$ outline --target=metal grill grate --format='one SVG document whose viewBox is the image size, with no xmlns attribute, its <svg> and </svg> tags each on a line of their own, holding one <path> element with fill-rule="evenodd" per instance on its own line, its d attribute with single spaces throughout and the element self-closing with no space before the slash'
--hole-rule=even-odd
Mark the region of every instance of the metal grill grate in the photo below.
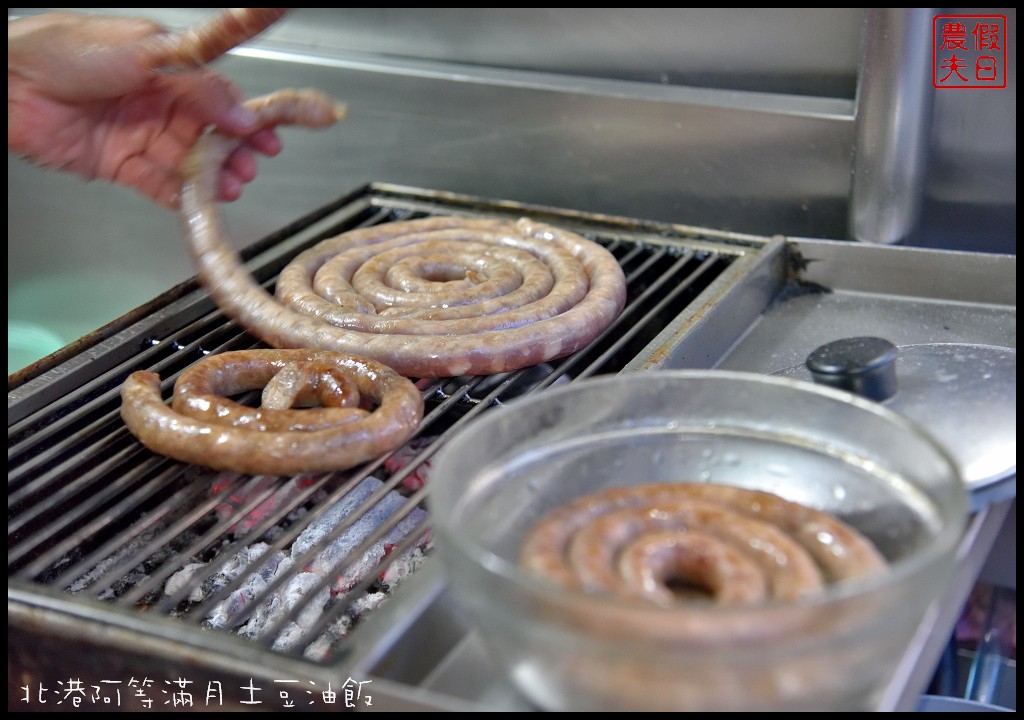
<svg viewBox="0 0 1024 720">
<path fill-rule="evenodd" d="M 118 415 L 120 385 L 131 372 L 147 368 L 160 374 L 167 397 L 180 371 L 207 354 L 261 346 L 228 322 L 194 281 L 174 290 L 71 356 L 59 357 L 9 391 L 8 586 L 85 601 L 102 601 L 143 617 L 172 617 L 203 646 L 202 635 L 212 630 L 248 634 L 248 641 L 265 653 L 319 663 L 345 656 L 345 637 L 378 602 L 390 600 L 405 577 L 430 560 L 429 500 L 429 460 L 451 434 L 480 414 L 515 397 L 588 376 L 620 372 L 744 252 L 758 247 L 754 239 L 711 237 L 680 229 L 378 185 L 359 190 L 253 246 L 245 253 L 252 273 L 271 293 L 277 273 L 296 253 L 325 238 L 355 227 L 442 213 L 514 218 L 524 214 L 574 230 L 606 246 L 620 262 L 628 281 L 627 305 L 615 323 L 585 349 L 557 361 L 503 375 L 420 381 L 427 410 L 418 434 L 406 449 L 349 472 L 287 478 L 241 476 L 185 465 L 150 453 L 131 436 Z M 309 566 L 317 566 L 314 583 L 294 584 Z M 338 539 L 354 537 L 341 553 Z M 311 529 L 324 530 L 311 540 Z"/>
</svg>

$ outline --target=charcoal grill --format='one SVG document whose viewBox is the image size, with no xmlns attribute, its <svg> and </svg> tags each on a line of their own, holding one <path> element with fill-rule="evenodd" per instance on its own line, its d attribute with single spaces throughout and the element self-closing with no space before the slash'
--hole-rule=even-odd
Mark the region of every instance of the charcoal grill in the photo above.
<svg viewBox="0 0 1024 720">
<path fill-rule="evenodd" d="M 292 257 L 318 241 L 356 227 L 442 214 L 514 219 L 524 215 L 573 230 L 602 244 L 617 257 L 628 279 L 628 303 L 618 320 L 587 347 L 566 358 L 499 376 L 420 381 L 426 408 L 424 422 L 399 468 L 390 456 L 346 472 L 294 478 L 239 477 L 189 466 L 150 453 L 129 434 L 118 415 L 120 385 L 129 373 L 142 369 L 158 372 L 168 392 L 179 372 L 209 353 L 260 347 L 260 343 L 225 318 L 194 279 L 176 287 L 127 316 L 9 378 L 8 442 L 9 708 L 17 710 L 186 708 L 273 710 L 405 709 L 410 710 L 529 709 L 493 668 L 430 552 L 429 487 L 410 482 L 451 435 L 481 414 L 517 396 L 595 375 L 674 367 L 744 369 L 765 372 L 791 366 L 822 340 L 822 326 L 841 324 L 853 335 L 865 328 L 899 342 L 973 342 L 1015 347 L 1015 257 L 858 246 L 851 243 L 746 235 L 379 184 L 358 188 L 251 246 L 242 254 L 252 274 L 272 293 L 275 276 Z M 931 674 L 972 582 L 989 551 L 1015 495 L 1015 474 L 975 514 L 963 541 L 954 584 L 923 624 L 884 702 L 893 709 L 911 709 Z M 374 511 L 385 498 L 397 509 L 360 539 L 299 603 L 250 636 L 240 635 L 262 607 L 275 601 L 303 566 Z M 327 534 L 295 558 L 296 541 L 337 503 L 352 499 L 370 476 L 382 482 Z M 367 552 L 381 545 L 402 522 L 406 532 L 343 590 L 333 584 Z M 813 297 L 822 319 L 780 320 L 779 308 Z M 210 627 L 210 617 L 245 590 L 250 598 L 222 627 Z M 266 565 L 269 558 L 292 551 L 295 564 L 276 573 Z M 243 572 L 229 573 L 240 553 L 264 552 Z M 332 597 L 310 622 L 309 604 L 326 592 Z M 279 640 L 301 615 L 300 635 L 284 645 Z M 261 568 L 267 582 L 247 585 Z"/>
</svg>

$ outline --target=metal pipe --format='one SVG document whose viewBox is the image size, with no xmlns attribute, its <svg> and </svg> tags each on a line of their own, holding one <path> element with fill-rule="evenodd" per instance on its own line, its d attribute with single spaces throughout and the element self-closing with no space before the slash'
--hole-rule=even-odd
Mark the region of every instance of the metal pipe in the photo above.
<svg viewBox="0 0 1024 720">
<path fill-rule="evenodd" d="M 923 193 L 933 106 L 931 28 L 936 10 L 931 8 L 875 8 L 867 11 L 855 110 L 855 140 L 849 221 L 851 238 L 859 241 L 882 244 L 897 244 L 907 239 L 917 224 Z"/>
</svg>

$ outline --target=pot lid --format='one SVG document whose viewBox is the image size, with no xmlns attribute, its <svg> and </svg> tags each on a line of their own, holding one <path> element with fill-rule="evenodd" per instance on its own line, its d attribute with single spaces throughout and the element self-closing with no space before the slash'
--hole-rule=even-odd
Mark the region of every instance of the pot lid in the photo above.
<svg viewBox="0 0 1024 720">
<path fill-rule="evenodd" d="M 973 508 L 1015 497 L 1016 455 L 1016 349 L 988 345 L 939 343 L 896 346 L 882 338 L 857 337 L 843 339 L 823 345 L 810 354 L 805 363 L 772 374 L 811 381 L 850 391 L 876 401 L 921 425 L 944 446 L 958 464 L 963 478 L 971 494 Z"/>
</svg>

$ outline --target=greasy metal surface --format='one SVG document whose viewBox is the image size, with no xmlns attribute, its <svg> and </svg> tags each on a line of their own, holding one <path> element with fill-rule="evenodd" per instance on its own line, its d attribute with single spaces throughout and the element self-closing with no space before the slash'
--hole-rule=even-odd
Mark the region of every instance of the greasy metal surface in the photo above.
<svg viewBox="0 0 1024 720">
<path fill-rule="evenodd" d="M 1016 348 L 1016 256 L 871 246 L 806 239 L 795 239 L 776 245 L 773 256 L 758 258 L 759 266 L 753 269 L 751 285 L 729 290 L 743 297 L 743 315 L 713 318 L 713 327 L 704 331 L 740 340 L 714 359 L 714 367 L 770 373 L 802 363 L 817 347 L 840 338 L 872 335 L 883 337 L 898 345 L 966 342 Z M 638 358 L 629 368 L 639 370 L 657 367 L 694 367 L 692 354 L 682 340 L 691 319 L 684 315 L 664 329 L 649 354 Z"/>
<path fill-rule="evenodd" d="M 746 283 L 728 287 L 712 299 L 716 304 L 729 303 L 731 311 L 709 315 L 692 306 L 664 329 L 647 353 L 637 357 L 628 369 L 711 367 L 774 374 L 802 367 L 807 357 L 824 344 L 846 338 L 868 336 L 881 337 L 901 347 L 942 346 L 966 344 L 1016 349 L 1016 256 L 898 248 L 802 239 L 771 246 L 774 252 L 757 257 Z M 996 464 L 1003 472 L 979 478 L 974 470 L 966 471 L 979 495 L 974 502 L 1002 501 L 1015 495 L 1015 450 L 1014 446 L 998 450 Z M 950 426 L 943 436 L 956 436 L 956 423 L 963 420 L 954 410 L 953 394 L 939 390 L 934 403 L 945 405 Z M 710 358 L 700 353 L 719 337 L 726 339 L 716 347 L 736 341 Z M 987 442 L 998 443 L 1002 433 L 1014 430 L 1003 426 L 985 434 Z M 1015 393 L 1011 393 L 1006 413 L 1015 414 Z M 960 453 L 963 457 L 978 458 L 978 447 Z M 1015 352 L 1007 352 L 1008 360 L 1015 366 Z M 1005 381 L 1015 388 L 1014 372 Z"/>
<path fill-rule="evenodd" d="M 970 343 L 928 343 L 892 347 L 892 356 L 886 368 L 891 372 L 891 394 L 872 399 L 927 428 L 953 455 L 971 492 L 973 507 L 1014 498 L 1015 492 L 1016 458 L 1016 351 L 1012 348 Z M 772 374 L 810 382 L 821 382 L 804 363 Z"/>
</svg>

